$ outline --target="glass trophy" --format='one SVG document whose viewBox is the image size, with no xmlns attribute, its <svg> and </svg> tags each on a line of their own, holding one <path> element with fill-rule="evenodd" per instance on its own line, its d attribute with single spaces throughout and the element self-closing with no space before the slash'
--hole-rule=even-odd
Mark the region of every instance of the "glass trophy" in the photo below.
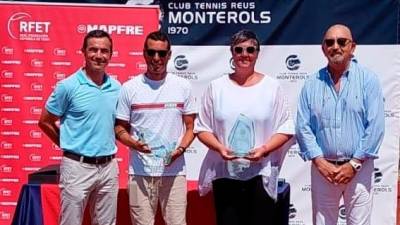
<svg viewBox="0 0 400 225">
<path fill-rule="evenodd" d="M 250 160 L 242 158 L 247 155 L 250 150 L 254 148 L 255 142 L 254 129 L 254 125 L 253 121 L 241 113 L 235 122 L 235 123 L 229 135 L 228 139 L 229 147 L 233 152 L 233 154 L 240 158 L 236 159 L 227 161 L 227 169 L 230 176 L 239 178 L 242 176 L 246 176 L 246 172 L 250 165 Z"/>
<path fill-rule="evenodd" d="M 233 127 L 230 132 L 228 139 L 229 147 L 233 152 L 235 156 L 239 157 L 243 157 L 247 155 L 250 150 L 253 149 L 255 143 L 254 130 L 254 125 L 253 121 L 244 115 L 240 114 L 235 122 L 234 126 Z"/>
<path fill-rule="evenodd" d="M 138 139 L 149 146 L 151 152 L 150 156 L 157 158 L 161 158 L 163 161 L 165 166 L 171 162 L 171 154 L 173 150 L 174 150 L 176 146 L 176 142 L 174 142 L 170 143 L 158 135 L 154 133 L 147 129 L 141 129 L 141 131 L 137 132 Z"/>
</svg>

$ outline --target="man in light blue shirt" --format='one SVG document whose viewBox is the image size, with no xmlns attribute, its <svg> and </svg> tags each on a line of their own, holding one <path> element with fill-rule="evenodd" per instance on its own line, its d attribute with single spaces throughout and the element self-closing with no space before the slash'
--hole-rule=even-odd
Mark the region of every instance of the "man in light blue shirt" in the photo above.
<svg viewBox="0 0 400 225">
<path fill-rule="evenodd" d="M 118 166 L 115 156 L 116 150 L 114 127 L 116 106 L 120 88 L 120 83 L 107 75 L 105 71 L 112 54 L 112 40 L 108 33 L 100 30 L 95 30 L 88 33 L 84 39 L 83 46 L 81 50 L 85 59 L 85 66 L 64 80 L 60 81 L 46 103 L 46 108 L 41 115 L 39 126 L 48 137 L 63 150 L 63 156 L 60 167 L 61 207 L 60 225 L 75 224 L 82 224 L 83 216 L 87 202 L 91 203 L 90 212 L 94 224 L 103 225 L 115 225 L 118 189 Z M 56 124 L 60 119 L 60 127 Z"/>
<path fill-rule="evenodd" d="M 296 133 L 300 149 L 300 155 L 305 160 L 312 160 L 311 177 L 313 212 L 313 224 L 318 225 L 336 225 L 340 198 L 343 197 L 345 205 L 347 225 L 365 225 L 370 224 L 373 192 L 373 175 L 374 165 L 373 160 L 378 157 L 378 151 L 384 135 L 384 110 L 383 95 L 377 76 L 372 72 L 352 61 L 353 53 L 356 46 L 349 28 L 343 25 L 337 24 L 332 26 L 326 31 L 322 45 L 322 49 L 328 61 L 328 66 L 320 70 L 307 80 L 301 92 L 298 105 Z"/>
</svg>

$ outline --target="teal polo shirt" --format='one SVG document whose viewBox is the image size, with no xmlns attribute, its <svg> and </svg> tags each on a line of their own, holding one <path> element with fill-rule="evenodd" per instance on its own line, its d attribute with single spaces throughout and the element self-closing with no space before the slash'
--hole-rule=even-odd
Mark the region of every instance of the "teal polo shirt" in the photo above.
<svg viewBox="0 0 400 225">
<path fill-rule="evenodd" d="M 60 121 L 60 147 L 65 151 L 69 151 L 86 156 L 102 156 L 115 154 L 117 150 L 115 139 L 114 127 L 116 112 L 116 107 L 121 84 L 107 75 L 102 86 L 98 86 L 88 78 L 84 70 L 80 69 L 69 77 L 59 82 L 47 101 L 46 108 L 49 112 L 61 118 Z"/>
</svg>

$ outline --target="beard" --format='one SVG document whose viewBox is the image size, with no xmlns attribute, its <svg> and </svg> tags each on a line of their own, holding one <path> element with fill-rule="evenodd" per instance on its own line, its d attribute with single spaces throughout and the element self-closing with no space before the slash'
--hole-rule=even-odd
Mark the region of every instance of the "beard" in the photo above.
<svg viewBox="0 0 400 225">
<path fill-rule="evenodd" d="M 333 64 L 341 64 L 345 61 L 345 57 L 343 55 L 339 54 L 334 54 L 336 55 L 331 56 L 329 61 Z"/>
</svg>

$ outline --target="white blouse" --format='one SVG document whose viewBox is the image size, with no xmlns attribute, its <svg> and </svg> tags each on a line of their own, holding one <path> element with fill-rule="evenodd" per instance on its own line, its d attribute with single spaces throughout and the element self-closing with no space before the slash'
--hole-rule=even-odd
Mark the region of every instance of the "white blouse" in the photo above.
<svg viewBox="0 0 400 225">
<path fill-rule="evenodd" d="M 244 139 L 236 142 L 236 146 L 247 142 L 243 145 L 254 148 L 264 145 L 275 133 L 294 134 L 294 124 L 288 107 L 286 98 L 282 92 L 282 88 L 277 80 L 268 76 L 264 76 L 258 83 L 248 87 L 243 87 L 236 84 L 227 76 L 223 76 L 211 82 L 203 95 L 200 112 L 195 124 L 195 132 L 209 132 L 214 134 L 220 143 L 231 149 L 233 140 L 232 137 Z M 293 143 L 294 137 L 283 146 L 255 163 L 242 158 L 235 160 L 224 160 L 218 152 L 209 149 L 201 167 L 199 178 L 199 189 L 200 195 L 204 195 L 212 189 L 212 180 L 220 178 L 226 178 L 242 180 L 247 180 L 258 175 L 262 175 L 265 189 L 270 196 L 275 199 L 277 198 L 277 185 L 280 167 L 286 152 Z M 243 129 L 236 129 L 240 125 Z"/>
</svg>

